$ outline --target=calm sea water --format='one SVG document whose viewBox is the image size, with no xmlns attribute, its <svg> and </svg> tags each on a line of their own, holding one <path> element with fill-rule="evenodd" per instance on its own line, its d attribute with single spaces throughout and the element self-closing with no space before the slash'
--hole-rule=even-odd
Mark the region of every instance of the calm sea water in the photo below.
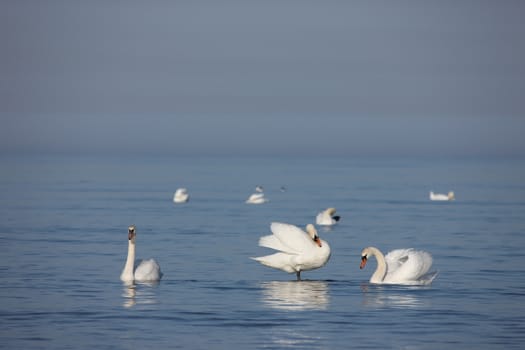
<svg viewBox="0 0 525 350">
<path fill-rule="evenodd" d="M 447 347 L 467 349 L 524 348 L 525 337 L 525 159 L 470 159 L 242 158 L 157 158 L 153 159 L 39 158 L 3 157 L 0 178 L 0 348 L 11 349 L 141 349 L 341 349 L 345 348 L 440 349 Z M 320 229 L 320 236 L 331 244 L 332 256 L 326 267 L 302 274 L 305 281 L 295 282 L 295 276 L 267 268 L 248 258 L 269 252 L 257 245 L 258 238 L 268 233 L 272 220 L 304 226 L 314 221 L 317 212 L 329 206 L 336 207 L 343 220 L 331 230 Z M 375 286 L 368 283 L 376 262 L 360 270 L 360 250 L 372 244 L 385 252 L 396 248 L 415 247 L 431 252 L 439 275 L 430 287 Z M 158 285 L 125 286 L 118 280 L 127 255 L 127 225 L 136 224 L 138 258 L 156 257 L 165 275 Z M 258 184 L 264 186 L 269 203 L 251 206 L 243 203 Z M 457 201 L 448 203 L 429 202 L 427 192 L 455 190 Z M 190 203 L 175 205 L 171 200 L 176 187 L 187 187 L 191 196 Z"/>
</svg>

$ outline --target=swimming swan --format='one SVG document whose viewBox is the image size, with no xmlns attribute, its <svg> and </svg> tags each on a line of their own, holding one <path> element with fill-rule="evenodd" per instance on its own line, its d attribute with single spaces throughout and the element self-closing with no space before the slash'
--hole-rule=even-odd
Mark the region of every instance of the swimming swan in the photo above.
<svg viewBox="0 0 525 350">
<path fill-rule="evenodd" d="M 162 274 L 159 264 L 153 259 L 144 260 L 135 262 L 135 245 L 136 230 L 134 225 L 128 226 L 128 253 L 126 263 L 121 275 L 120 278 L 123 282 L 151 282 L 161 280 Z"/>
<path fill-rule="evenodd" d="M 407 249 L 397 249 L 390 252 L 384 257 L 380 250 L 374 247 L 368 247 L 362 250 L 360 269 L 364 268 L 368 260 L 371 256 L 375 256 L 377 261 L 377 267 L 374 273 L 370 279 L 370 283 L 381 284 L 425 285 L 431 284 L 438 272 L 428 272 L 432 264 L 432 257 L 428 252 L 415 250 L 411 248 Z"/>
<path fill-rule="evenodd" d="M 316 222 L 318 225 L 329 226 L 336 224 L 340 219 L 340 216 L 335 216 L 336 209 L 334 208 L 327 208 L 327 209 L 317 214 L 316 218 Z"/>
<path fill-rule="evenodd" d="M 259 239 L 259 245 L 279 251 L 271 255 L 261 257 L 251 258 L 264 265 L 290 273 L 296 273 L 297 279 L 301 281 L 300 272 L 316 269 L 322 267 L 328 262 L 331 253 L 330 247 L 326 241 L 320 240 L 316 230 L 312 224 L 308 224 L 305 232 L 296 226 L 288 224 L 275 222 L 271 224 L 272 235 L 264 236 Z"/>
<path fill-rule="evenodd" d="M 186 188 L 180 188 L 176 190 L 176 191 L 173 198 L 174 203 L 181 203 L 188 202 L 189 198 L 189 195 Z"/>
<path fill-rule="evenodd" d="M 265 194 L 257 189 L 256 190 L 257 192 L 252 194 L 246 201 L 247 204 L 262 204 L 266 202 L 267 202 L 267 200 L 264 195 Z"/>
<path fill-rule="evenodd" d="M 450 201 L 455 200 L 455 195 L 453 191 L 448 192 L 448 194 L 443 194 L 435 193 L 432 191 L 430 191 L 429 198 L 433 201 Z"/>
</svg>

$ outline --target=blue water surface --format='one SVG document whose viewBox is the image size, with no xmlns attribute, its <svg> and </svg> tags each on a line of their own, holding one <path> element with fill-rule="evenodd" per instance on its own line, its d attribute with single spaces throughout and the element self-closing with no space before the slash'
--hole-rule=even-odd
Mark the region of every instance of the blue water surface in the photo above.
<svg viewBox="0 0 525 350">
<path fill-rule="evenodd" d="M 525 341 L 525 159 L 469 158 L 420 159 L 416 158 L 263 158 L 233 157 L 201 158 L 167 157 L 163 158 L 27 157 L 3 156 L 0 177 L 0 349 L 297 349 L 442 349 L 449 346 L 464 349 L 522 349 Z M 329 242 L 333 253 L 326 267 L 302 273 L 303 281 L 297 282 L 295 276 L 263 266 L 248 258 L 269 253 L 257 245 L 259 237 L 270 233 L 270 222 L 277 221 L 303 226 L 314 221 L 318 211 L 334 206 L 343 219 L 332 229 L 318 228 L 321 238 Z M 439 274 L 432 286 L 420 287 L 370 285 L 368 281 L 375 267 L 373 261 L 363 270 L 359 269 L 361 249 L 372 244 L 386 253 L 391 249 L 412 247 L 430 251 Z M 137 226 L 137 257 L 158 259 L 165 276 L 159 284 L 125 286 L 119 279 L 127 254 L 127 225 Z M 268 204 L 250 205 L 243 203 L 257 185 L 263 185 Z M 428 191 L 457 193 L 455 202 L 430 202 Z M 190 202 L 176 205 L 171 200 L 177 187 L 189 188 Z"/>
</svg>

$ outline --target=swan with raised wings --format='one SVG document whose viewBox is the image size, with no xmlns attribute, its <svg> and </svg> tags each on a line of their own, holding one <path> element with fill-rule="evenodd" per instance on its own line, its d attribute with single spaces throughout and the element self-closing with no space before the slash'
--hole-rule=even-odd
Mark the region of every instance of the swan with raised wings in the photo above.
<svg viewBox="0 0 525 350">
<path fill-rule="evenodd" d="M 331 226 L 335 224 L 340 220 L 340 216 L 334 215 L 336 213 L 336 209 L 332 207 L 318 213 L 316 217 L 316 222 L 318 225 L 327 226 Z"/>
<path fill-rule="evenodd" d="M 128 253 L 126 263 L 120 277 L 123 282 L 133 283 L 134 282 L 151 282 L 158 281 L 162 278 L 162 273 L 159 265 L 155 259 L 150 259 L 139 261 L 135 261 L 136 233 L 136 229 L 134 225 L 128 226 Z"/>
<path fill-rule="evenodd" d="M 385 257 L 378 248 L 372 247 L 368 247 L 362 250 L 360 268 L 363 269 L 370 257 L 375 256 L 377 261 L 377 267 L 370 279 L 370 283 L 381 284 L 427 285 L 431 283 L 437 275 L 436 271 L 432 272 L 428 272 L 432 265 L 432 257 L 428 252 L 417 250 L 411 248 L 407 249 L 397 249 L 389 252 Z"/>
<path fill-rule="evenodd" d="M 273 222 L 271 226 L 272 235 L 260 237 L 259 244 L 261 246 L 279 251 L 271 255 L 253 258 L 252 259 L 257 261 L 264 265 L 290 273 L 296 273 L 297 280 L 301 280 L 301 271 L 306 271 L 316 269 L 322 267 L 328 262 L 331 253 L 330 247 L 326 241 L 320 239 L 315 228 L 312 224 L 308 224 L 306 228 L 306 232 L 296 226 L 283 223 Z"/>
</svg>

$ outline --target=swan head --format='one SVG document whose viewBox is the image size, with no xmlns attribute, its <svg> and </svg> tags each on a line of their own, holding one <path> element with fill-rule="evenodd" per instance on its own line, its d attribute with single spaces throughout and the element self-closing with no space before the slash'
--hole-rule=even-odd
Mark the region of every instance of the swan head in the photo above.
<svg viewBox="0 0 525 350">
<path fill-rule="evenodd" d="M 455 195 L 453 191 L 450 191 L 448 194 L 448 198 L 449 200 L 453 200 L 455 199 Z"/>
<path fill-rule="evenodd" d="M 322 244 L 320 239 L 314 226 L 315 225 L 309 224 L 306 226 L 306 230 L 309 235 L 316 244 L 320 247 L 322 247 Z"/>
<path fill-rule="evenodd" d="M 361 253 L 361 258 L 360 269 L 363 269 L 365 266 L 369 257 L 369 256 L 373 255 L 370 249 L 365 247 Z"/>
<path fill-rule="evenodd" d="M 135 225 L 130 225 L 128 228 L 128 238 L 129 242 L 133 244 L 135 243 L 136 231 Z"/>
<path fill-rule="evenodd" d="M 255 189 L 256 192 L 262 193 L 263 191 L 263 187 L 261 186 L 257 186 Z"/>
</svg>

